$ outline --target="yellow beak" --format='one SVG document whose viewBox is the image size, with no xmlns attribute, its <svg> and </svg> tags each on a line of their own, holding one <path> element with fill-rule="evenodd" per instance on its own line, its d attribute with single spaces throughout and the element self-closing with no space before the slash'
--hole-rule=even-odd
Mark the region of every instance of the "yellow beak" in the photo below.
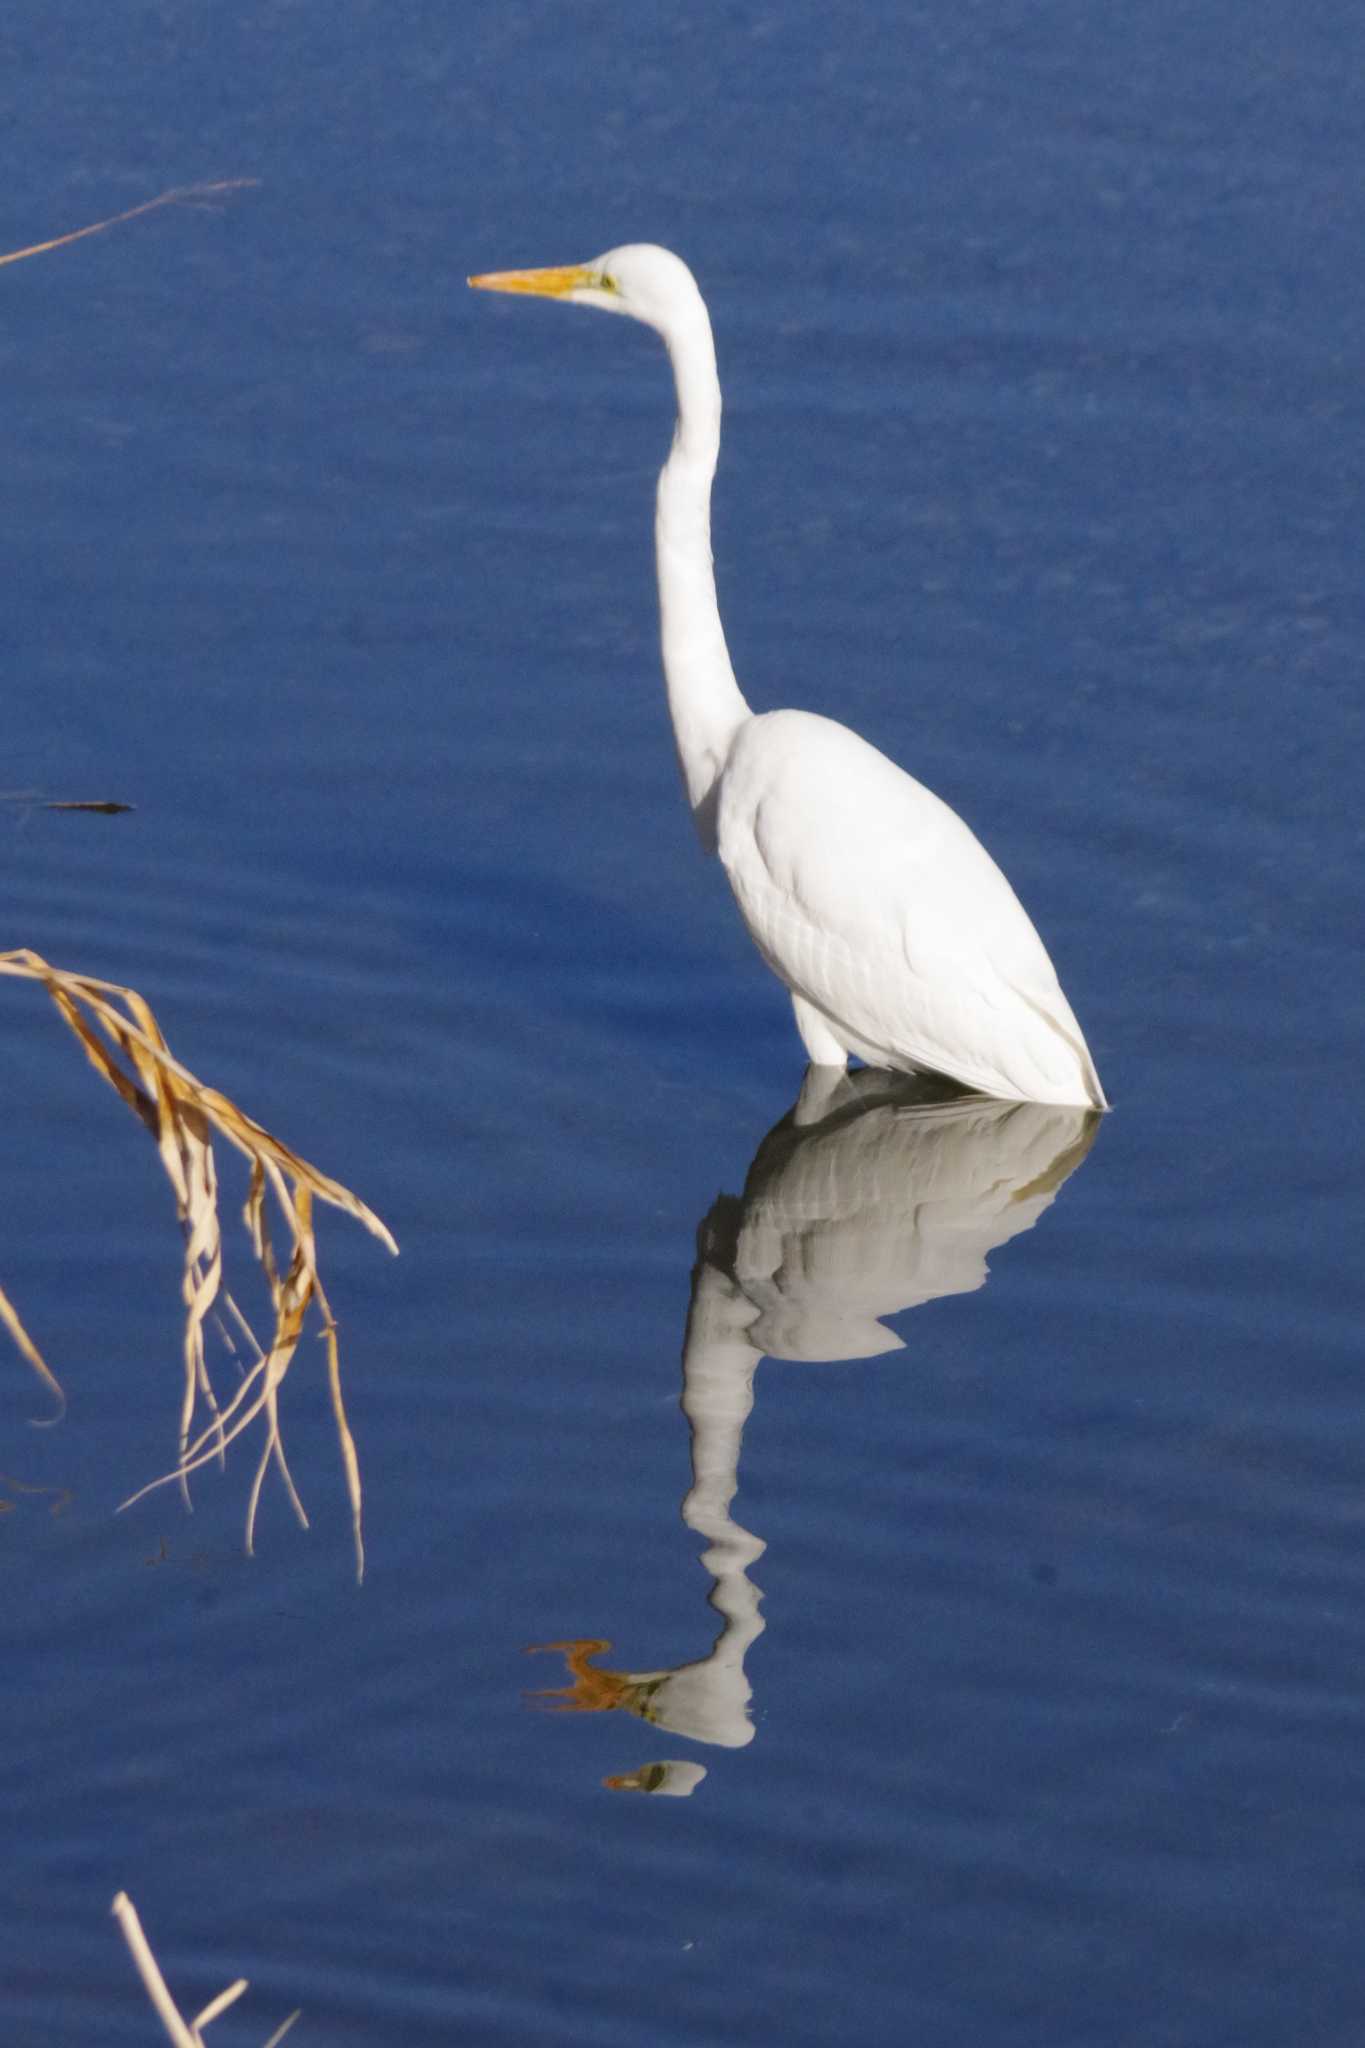
<svg viewBox="0 0 1365 2048">
<path fill-rule="evenodd" d="M 577 265 L 497 272 L 468 277 L 470 287 L 502 292 L 532 294 L 556 297 L 565 295 L 577 288 L 591 285 L 595 280 L 594 274 L 587 266 Z"/>
</svg>

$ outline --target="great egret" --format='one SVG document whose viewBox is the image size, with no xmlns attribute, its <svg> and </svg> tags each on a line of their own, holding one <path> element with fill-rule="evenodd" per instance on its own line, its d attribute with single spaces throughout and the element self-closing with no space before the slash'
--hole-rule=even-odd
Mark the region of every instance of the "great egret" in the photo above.
<svg viewBox="0 0 1365 2048">
<path fill-rule="evenodd" d="M 638 318 L 662 335 L 675 376 L 678 416 L 672 448 L 657 485 L 656 539 L 663 663 L 676 745 L 689 803 L 705 851 L 718 853 L 757 949 L 791 993 L 798 1031 L 813 1066 L 843 1068 L 851 1053 L 876 1068 L 937 1071 L 990 1096 L 1064 1105 L 1107 1107 L 1092 1058 L 1045 948 L 1001 870 L 961 819 L 942 801 L 851 730 L 823 716 L 798 710 L 752 713 L 734 678 L 718 609 L 710 544 L 710 497 L 720 442 L 721 397 L 710 319 L 694 277 L 677 255 L 654 245 L 629 245 L 582 265 L 489 273 L 468 280 L 476 288 L 556 298 Z"/>
</svg>

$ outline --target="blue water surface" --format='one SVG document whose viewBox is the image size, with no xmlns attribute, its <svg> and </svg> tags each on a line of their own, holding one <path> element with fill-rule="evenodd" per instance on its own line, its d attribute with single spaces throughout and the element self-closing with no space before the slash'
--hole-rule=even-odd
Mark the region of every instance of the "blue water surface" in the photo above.
<svg viewBox="0 0 1365 2048">
<path fill-rule="evenodd" d="M 242 1531 L 259 1438 L 195 1485 L 115 1507 L 174 1461 L 181 1370 L 180 1239 L 156 1153 L 33 987 L 6 980 L 0 1281 L 66 1386 L 61 1426 L 15 1352 L 0 1358 L 0 1519 L 7 1679 L 0 1708 L 0 2036 L 15 2048 L 119 2048 L 159 2037 L 107 1907 L 126 1888 L 188 2013 L 240 1973 L 252 1990 L 207 2038 L 256 2045 L 297 2005 L 299 2048 L 439 2043 L 1204 2048 L 1358 2043 L 1365 2004 L 1362 1873 L 1361 854 L 1365 17 L 1341 0 L 929 5 L 303 4 L 200 8 L 15 0 L 0 34 L 8 167 L 0 247 L 22 247 L 201 179 L 259 180 L 5 268 L 3 939 L 145 993 L 180 1059 L 380 1212 L 400 1258 L 333 1213 L 318 1222 L 364 1484 L 367 1575 L 359 1587 L 321 1347 L 307 1337 L 283 1389 L 284 1436 L 311 1530 L 268 1477 L 252 1558 Z M 681 805 L 658 668 L 650 508 L 673 417 L 665 361 L 643 328 L 464 290 L 468 271 L 585 259 L 628 238 L 676 246 L 710 300 L 728 405 L 714 544 L 736 671 L 757 708 L 793 703 L 844 717 L 959 807 L 1007 869 L 1051 948 L 1116 1107 L 1097 1129 L 857 1090 L 799 1128 L 800 1044 Z M 254 1299 L 237 1162 L 223 1159 L 231 1282 Z M 44 810 L 39 799 L 124 801 L 120 816 Z"/>
</svg>

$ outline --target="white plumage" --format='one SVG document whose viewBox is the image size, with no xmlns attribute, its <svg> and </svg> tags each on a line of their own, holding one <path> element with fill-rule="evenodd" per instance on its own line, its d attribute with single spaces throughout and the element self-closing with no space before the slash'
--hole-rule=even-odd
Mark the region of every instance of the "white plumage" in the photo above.
<svg viewBox="0 0 1365 2048">
<path fill-rule="evenodd" d="M 710 546 L 710 494 L 719 449 L 721 400 L 709 317 L 690 270 L 670 251 L 634 244 L 577 267 L 497 273 L 469 280 L 484 288 L 557 297 L 635 316 L 658 330 L 667 346 L 677 386 L 678 418 L 672 450 L 659 479 L 656 529 L 663 663 L 684 785 L 704 848 L 719 853 L 747 928 L 764 959 L 791 992 L 798 1028 L 812 1064 L 840 1068 L 851 1054 L 877 1067 L 936 1070 L 992 1097 L 1105 1108 L 1094 1063 L 1042 942 L 1002 872 L 957 814 L 857 734 L 828 718 L 792 709 L 754 715 L 735 682 L 717 606 Z"/>
</svg>

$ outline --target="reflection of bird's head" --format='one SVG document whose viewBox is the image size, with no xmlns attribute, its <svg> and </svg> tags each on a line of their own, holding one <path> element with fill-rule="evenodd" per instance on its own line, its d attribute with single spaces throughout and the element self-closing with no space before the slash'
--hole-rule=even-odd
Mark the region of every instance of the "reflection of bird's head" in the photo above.
<svg viewBox="0 0 1365 2048">
<path fill-rule="evenodd" d="M 705 320 L 704 304 L 690 270 L 675 254 L 654 244 L 633 244 L 617 248 L 585 264 L 489 273 L 468 279 L 475 288 L 557 298 L 635 317 L 663 333 L 672 332 L 682 320 L 700 313 Z"/>
<path fill-rule="evenodd" d="M 645 1765 L 627 1773 L 610 1775 L 602 1781 L 605 1789 L 634 1791 L 649 1794 L 679 1797 L 688 1796 L 707 1775 L 705 1767 L 692 1761 L 666 1760 Z"/>
</svg>

